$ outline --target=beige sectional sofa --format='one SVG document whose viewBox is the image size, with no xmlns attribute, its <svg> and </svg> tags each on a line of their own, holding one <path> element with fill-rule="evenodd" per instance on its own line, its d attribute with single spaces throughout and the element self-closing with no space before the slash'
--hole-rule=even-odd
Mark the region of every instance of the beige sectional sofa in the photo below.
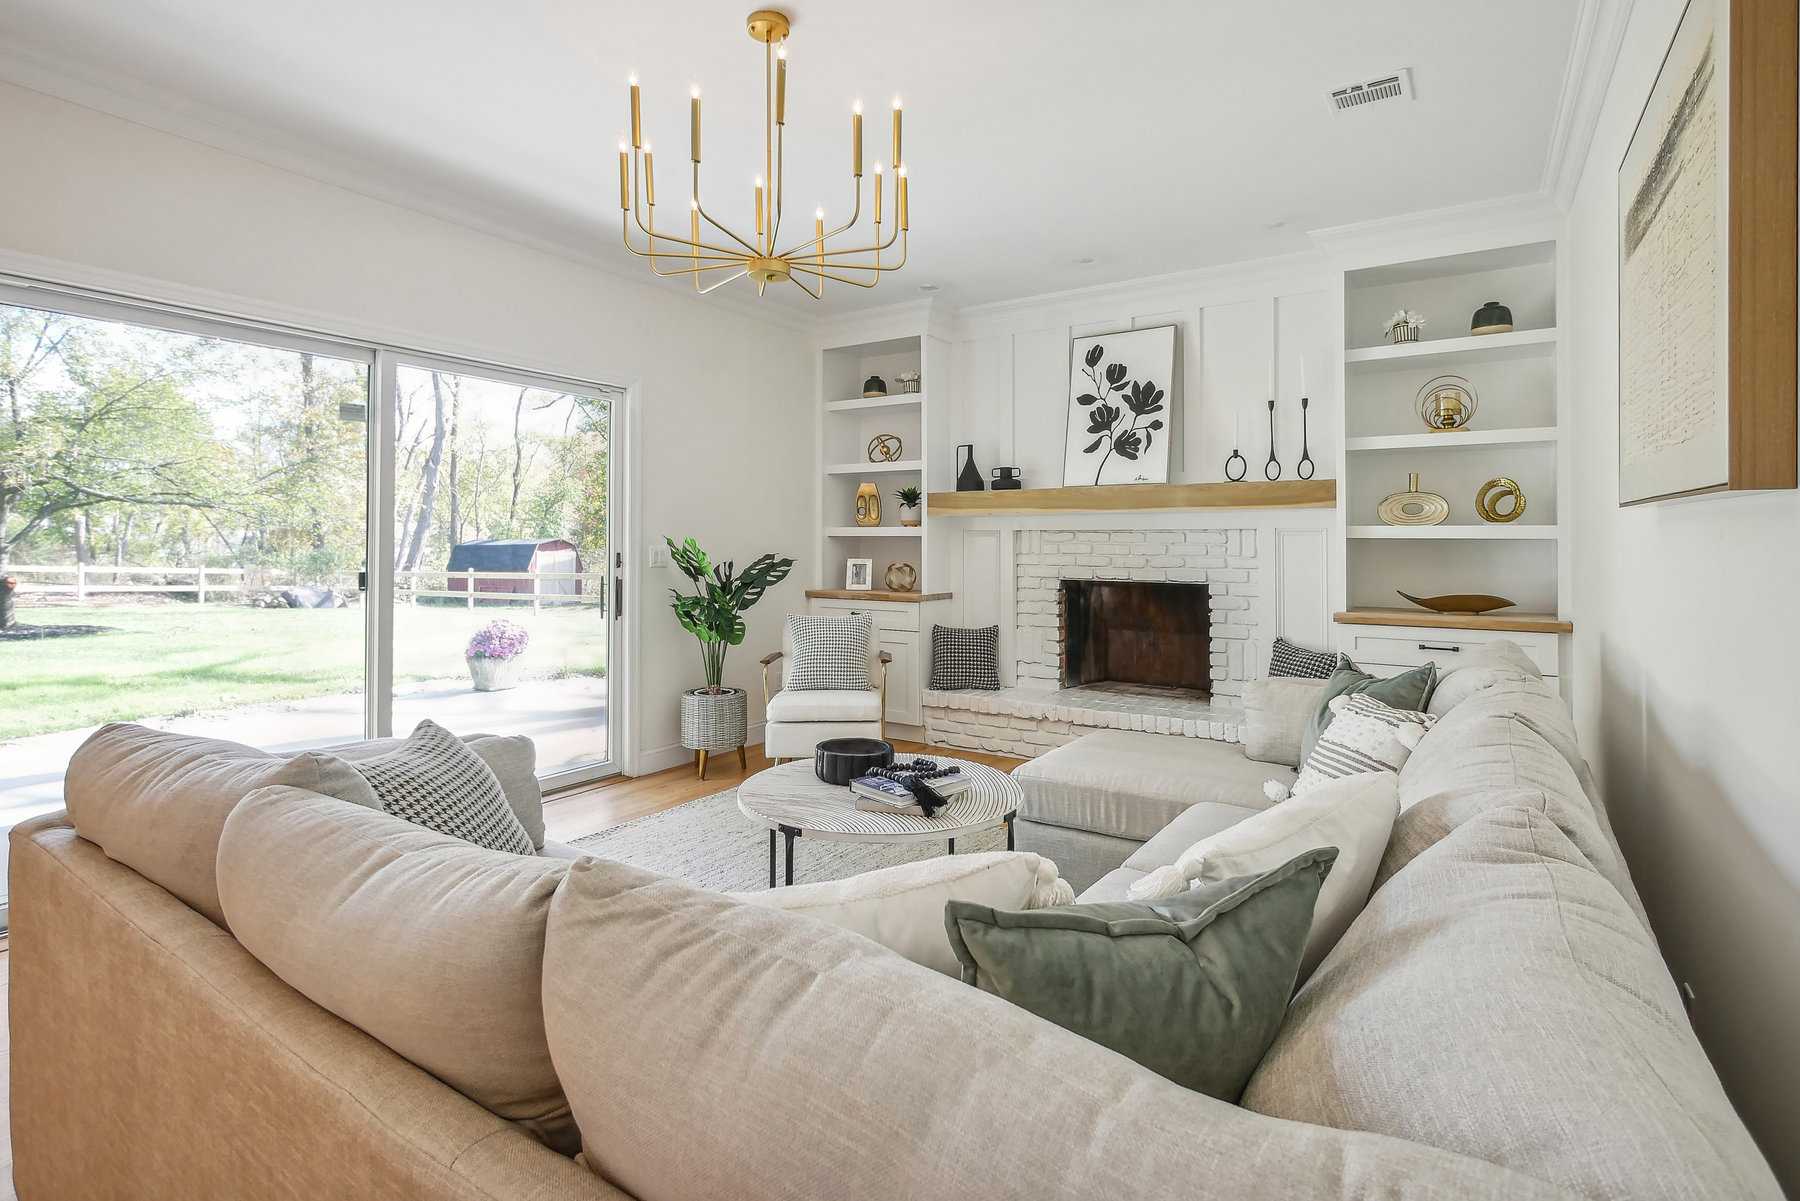
<svg viewBox="0 0 1800 1201">
<path fill-rule="evenodd" d="M 595 859 L 568 864 L 544 908 L 537 1030 L 514 1001 L 489 1013 L 513 1047 L 543 1044 L 583 1148 L 578 1160 L 453 1088 L 392 1049 L 291 987 L 216 921 L 82 836 L 64 814 L 13 831 L 13 1115 L 16 1182 L 21 1199 L 254 1197 L 579 1198 L 1139 1198 L 1778 1198 L 1781 1192 L 1706 1061 L 1646 925 L 1558 698 L 1524 673 L 1497 670 L 1463 682 L 1400 776 L 1401 813 L 1368 905 L 1297 995 L 1283 1029 L 1237 1106 L 1186 1090 L 1122 1057 L 842 928 Z M 410 854 L 488 878 L 543 875 L 407 833 L 289 783 L 228 814 L 213 895 L 241 914 L 295 870 L 359 880 L 377 870 L 395 905 L 425 922 L 443 903 L 408 893 Z M 1247 809 L 1201 798 L 1147 833 L 1087 895 L 1106 896 Z M 295 833 L 284 856 L 257 845 L 312 822 L 344 827 L 349 841 Z M 285 965 L 281 925 L 266 909 L 248 938 Z M 453 946 L 419 933 L 402 940 L 441 958 Z M 336 922 L 325 904 L 308 912 L 308 930 Z"/>
</svg>

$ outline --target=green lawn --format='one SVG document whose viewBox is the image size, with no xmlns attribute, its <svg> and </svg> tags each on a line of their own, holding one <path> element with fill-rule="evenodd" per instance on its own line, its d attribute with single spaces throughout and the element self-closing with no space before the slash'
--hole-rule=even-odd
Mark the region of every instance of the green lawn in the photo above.
<svg viewBox="0 0 1800 1201">
<path fill-rule="evenodd" d="M 19 621 L 27 625 L 80 624 L 113 627 L 107 634 L 0 642 L 0 740 L 125 720 L 353 692 L 363 690 L 363 610 L 258 609 L 230 604 L 162 605 L 20 608 Z M 395 683 L 466 676 L 462 650 L 474 630 L 501 615 L 525 627 L 533 636 L 525 655 L 527 677 L 605 674 L 606 619 L 595 606 L 546 609 L 535 617 L 523 607 L 402 607 L 396 610 Z"/>
</svg>

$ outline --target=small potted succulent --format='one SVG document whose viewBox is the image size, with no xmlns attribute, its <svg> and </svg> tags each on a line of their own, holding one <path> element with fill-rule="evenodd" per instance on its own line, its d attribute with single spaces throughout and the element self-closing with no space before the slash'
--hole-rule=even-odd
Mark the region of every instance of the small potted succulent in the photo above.
<svg viewBox="0 0 1800 1201">
<path fill-rule="evenodd" d="M 683 746 L 702 754 L 743 747 L 747 733 L 747 692 L 722 685 L 723 667 L 728 647 L 742 643 L 747 630 L 742 614 L 759 601 L 768 589 L 787 577 L 794 560 L 765 554 L 738 574 L 730 560 L 714 565 L 693 538 L 678 544 L 666 538 L 673 563 L 693 583 L 692 595 L 671 588 L 672 607 L 681 625 L 699 639 L 706 685 L 681 693 L 681 730 Z M 704 779 L 704 757 L 699 761 Z"/>
<path fill-rule="evenodd" d="M 893 494 L 901 503 L 900 524 L 903 526 L 916 527 L 921 524 L 919 509 L 923 496 L 920 488 L 913 486 L 897 489 Z"/>
<path fill-rule="evenodd" d="M 503 619 L 497 619 L 488 623 L 471 638 L 465 650 L 465 657 L 476 691 L 496 691 L 517 687 L 522 671 L 522 655 L 530 640 L 530 634 L 516 623 Z"/>
<path fill-rule="evenodd" d="M 1417 342 L 1419 331 L 1425 323 L 1425 319 L 1416 311 L 1401 309 L 1388 319 L 1383 328 L 1383 335 L 1391 338 L 1394 344 Z"/>
</svg>

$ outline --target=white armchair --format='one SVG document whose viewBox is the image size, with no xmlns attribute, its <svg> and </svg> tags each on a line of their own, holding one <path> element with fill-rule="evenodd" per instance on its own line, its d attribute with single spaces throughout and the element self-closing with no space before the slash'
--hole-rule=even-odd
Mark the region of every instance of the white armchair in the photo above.
<svg viewBox="0 0 1800 1201">
<path fill-rule="evenodd" d="M 783 649 L 762 658 L 766 718 L 764 754 L 777 761 L 812 756 L 818 742 L 832 737 L 885 737 L 886 678 L 891 654 L 880 649 L 872 636 L 868 653 L 870 689 L 792 690 L 771 691 L 770 667 L 794 652 L 787 622 L 783 622 Z"/>
</svg>

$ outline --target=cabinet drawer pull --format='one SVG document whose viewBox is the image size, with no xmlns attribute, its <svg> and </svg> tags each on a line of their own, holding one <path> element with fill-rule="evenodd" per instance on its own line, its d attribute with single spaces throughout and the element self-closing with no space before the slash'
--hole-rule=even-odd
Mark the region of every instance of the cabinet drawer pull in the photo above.
<svg viewBox="0 0 1800 1201">
<path fill-rule="evenodd" d="M 1418 644 L 1418 649 L 1422 651 L 1434 651 L 1443 652 L 1460 653 L 1462 647 L 1455 645 L 1446 645 Z"/>
</svg>

